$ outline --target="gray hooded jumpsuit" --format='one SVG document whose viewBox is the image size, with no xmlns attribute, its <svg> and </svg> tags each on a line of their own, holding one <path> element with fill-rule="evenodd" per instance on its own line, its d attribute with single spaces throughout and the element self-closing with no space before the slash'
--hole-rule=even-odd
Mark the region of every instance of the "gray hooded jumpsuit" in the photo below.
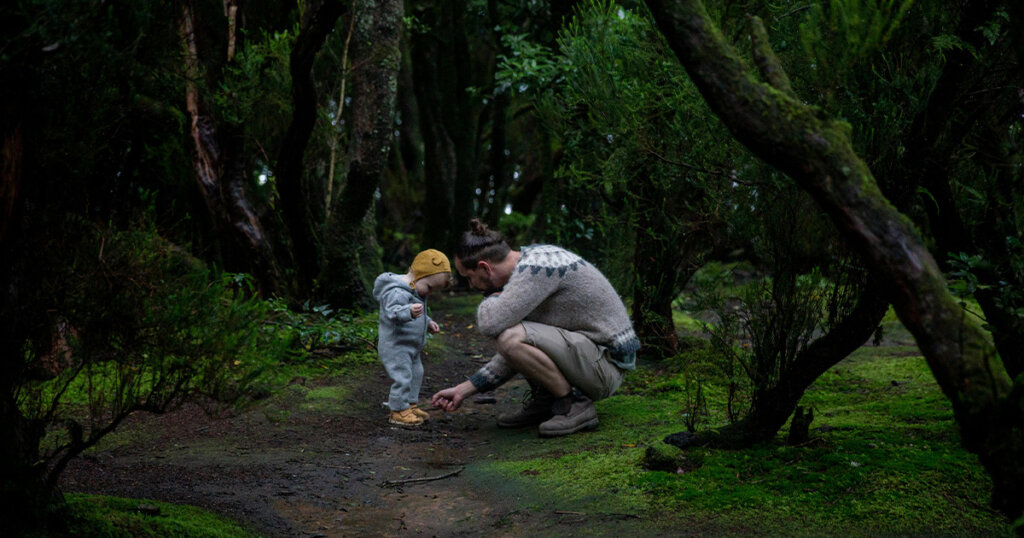
<svg viewBox="0 0 1024 538">
<path fill-rule="evenodd" d="M 378 354 L 389 376 L 393 380 L 387 404 L 391 410 L 402 411 L 418 401 L 424 373 L 421 357 L 421 352 L 426 340 L 429 318 L 426 314 L 426 301 L 398 274 L 387 272 L 378 276 L 374 283 L 373 298 L 379 302 Z M 424 304 L 423 315 L 414 319 L 411 314 L 410 306 L 417 303 Z"/>
</svg>

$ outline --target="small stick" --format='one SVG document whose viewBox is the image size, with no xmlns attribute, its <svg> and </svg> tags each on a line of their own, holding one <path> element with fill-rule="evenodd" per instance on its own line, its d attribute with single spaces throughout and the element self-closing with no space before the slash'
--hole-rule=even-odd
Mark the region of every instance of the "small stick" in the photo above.
<svg viewBox="0 0 1024 538">
<path fill-rule="evenodd" d="M 382 483 L 382 487 L 392 487 L 409 483 L 433 481 L 447 478 L 459 474 L 464 468 L 464 466 L 454 471 L 440 476 L 432 477 L 416 478 L 400 480 L 389 480 Z"/>
</svg>

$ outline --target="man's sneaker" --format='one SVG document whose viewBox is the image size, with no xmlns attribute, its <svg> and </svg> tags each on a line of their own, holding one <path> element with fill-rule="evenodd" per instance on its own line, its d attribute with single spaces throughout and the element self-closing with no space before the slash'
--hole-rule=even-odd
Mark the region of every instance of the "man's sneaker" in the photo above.
<svg viewBox="0 0 1024 538">
<path fill-rule="evenodd" d="M 553 417 L 539 425 L 539 436 L 544 437 L 554 437 L 567 435 L 584 430 L 592 430 L 598 426 L 598 419 L 593 401 L 575 390 L 570 395 L 557 399 L 552 407 Z"/>
<path fill-rule="evenodd" d="M 540 385 L 530 382 L 531 391 L 524 400 L 522 408 L 516 412 L 500 414 L 497 421 L 498 427 L 511 428 L 529 426 L 539 424 L 552 417 L 551 407 L 555 400 L 554 396 Z"/>
<path fill-rule="evenodd" d="M 389 423 L 402 426 L 416 426 L 421 424 L 425 421 L 415 414 L 411 407 L 400 411 L 395 411 L 393 410 L 390 412 Z"/>
<path fill-rule="evenodd" d="M 409 409 L 418 417 L 425 421 L 430 419 L 429 413 L 418 408 L 418 404 L 410 404 Z"/>
</svg>

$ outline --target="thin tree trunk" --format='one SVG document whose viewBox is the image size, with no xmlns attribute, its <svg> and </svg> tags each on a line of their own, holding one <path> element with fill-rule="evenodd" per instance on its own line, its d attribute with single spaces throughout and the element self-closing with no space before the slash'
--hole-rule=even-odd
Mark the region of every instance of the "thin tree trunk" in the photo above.
<svg viewBox="0 0 1024 538">
<path fill-rule="evenodd" d="M 292 80 L 293 116 L 281 148 L 277 162 L 275 184 L 280 198 L 283 217 L 289 229 L 298 278 L 299 294 L 305 297 L 312 289 L 314 279 L 319 271 L 320 250 L 317 239 L 320 233 L 319 210 L 323 203 L 319 189 L 313 189 L 303 174 L 304 154 L 309 142 L 316 119 L 317 97 L 312 74 L 313 62 L 345 8 L 340 0 L 324 0 L 319 3 L 307 5 L 306 15 L 290 57 L 290 72 Z"/>
<path fill-rule="evenodd" d="M 355 3 L 353 14 L 356 19 L 352 49 L 353 63 L 359 66 L 352 71 L 352 127 L 347 180 L 331 222 L 327 239 L 325 267 L 320 279 L 324 297 L 333 305 L 342 307 L 363 306 L 370 302 L 368 288 L 379 262 L 373 263 L 378 258 L 365 247 L 369 230 L 364 228 L 364 221 L 373 203 L 373 197 L 379 186 L 392 147 L 397 88 L 400 64 L 400 37 L 404 12 L 402 0 L 388 0 L 375 2 L 360 0 Z"/>
<path fill-rule="evenodd" d="M 888 299 L 875 291 L 882 283 L 870 279 L 862 290 L 857 304 L 843 320 L 823 336 L 815 340 L 800 352 L 789 367 L 781 372 L 778 383 L 771 389 L 755 396 L 750 414 L 745 418 L 741 427 L 744 432 L 745 441 L 749 443 L 763 442 L 772 439 L 793 413 L 808 387 L 829 369 L 847 357 L 871 338 L 888 309 Z"/>
<path fill-rule="evenodd" d="M 943 275 L 910 221 L 885 200 L 865 162 L 855 153 L 846 132 L 838 122 L 821 119 L 812 108 L 769 85 L 757 82 L 714 26 L 699 0 L 670 1 L 646 0 L 659 28 L 713 111 L 725 123 L 735 137 L 766 162 L 789 175 L 816 200 L 846 238 L 864 256 L 871 269 L 889 283 L 885 290 L 903 324 L 914 336 L 944 394 L 951 401 L 966 448 L 977 454 L 993 480 L 993 506 L 1014 520 L 1024 512 L 1024 468 L 1019 458 L 1024 451 L 1024 419 L 1021 412 L 1024 386 L 1012 382 L 981 323 L 967 315 L 947 289 Z"/>
<path fill-rule="evenodd" d="M 437 244 L 444 250 L 453 249 L 458 235 L 474 214 L 473 202 L 478 181 L 478 148 L 479 144 L 480 110 L 477 100 L 471 96 L 468 90 L 475 83 L 470 78 L 474 70 L 471 60 L 465 20 L 467 9 L 465 0 L 444 0 L 444 10 L 448 11 L 453 40 L 452 57 L 454 61 L 453 70 L 455 75 L 454 100 L 454 109 L 452 114 L 446 114 L 443 119 L 448 123 L 448 132 L 452 134 L 456 160 L 456 170 L 453 201 L 452 216 L 455 226 L 447 229 L 444 242 Z"/>
<path fill-rule="evenodd" d="M 336 182 L 336 167 L 343 137 L 340 128 L 330 140 L 330 157 L 327 178 L 324 212 L 326 222 L 331 218 L 331 213 L 334 203 L 334 195 L 333 188 Z M 348 59 L 352 35 L 354 31 L 355 17 L 350 17 L 348 29 L 345 40 L 341 62 L 341 69 L 342 73 L 336 110 L 334 118 L 340 126 L 345 112 L 346 86 L 349 76 L 349 63 Z"/>
<path fill-rule="evenodd" d="M 423 205 L 424 227 L 423 246 L 445 249 L 445 244 L 453 229 L 462 229 L 467 223 L 455 221 L 453 215 L 457 165 L 455 145 L 444 123 L 444 100 L 451 97 L 444 95 L 439 81 L 450 73 L 443 71 L 445 62 L 440 56 L 444 53 L 435 34 L 441 32 L 436 12 L 439 8 L 428 6 L 416 15 L 420 21 L 439 30 L 430 34 L 414 34 L 411 45 L 413 74 L 420 126 L 424 143 L 425 186 L 428 197 Z"/>
</svg>

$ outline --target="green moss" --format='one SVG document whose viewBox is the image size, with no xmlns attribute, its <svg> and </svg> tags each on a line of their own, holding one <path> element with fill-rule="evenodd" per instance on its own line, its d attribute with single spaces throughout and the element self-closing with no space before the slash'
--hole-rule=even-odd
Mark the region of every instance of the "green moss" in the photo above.
<svg viewBox="0 0 1024 538">
<path fill-rule="evenodd" d="M 107 537 L 114 538 L 158 537 L 163 538 L 217 538 L 221 537 L 242 538 L 256 535 L 237 523 L 195 507 L 143 500 L 91 495 L 72 494 L 67 496 L 67 503 L 64 513 L 69 536 Z"/>
<path fill-rule="evenodd" d="M 332 414 L 342 413 L 346 407 L 345 398 L 351 394 L 351 390 L 346 385 L 334 385 L 314 388 L 308 391 L 305 396 L 305 401 L 301 407 L 306 410 Z"/>
<path fill-rule="evenodd" d="M 800 447 L 784 446 L 781 441 L 739 451 L 694 448 L 685 452 L 688 463 L 673 470 L 649 470 L 644 456 L 652 451 L 670 458 L 676 450 L 661 443 L 664 436 L 682 430 L 688 388 L 682 378 L 701 366 L 699 353 L 672 364 L 647 365 L 630 374 L 619 394 L 596 404 L 601 422 L 598 430 L 555 439 L 538 439 L 533 431 L 498 432 L 492 456 L 472 469 L 477 480 L 490 485 L 498 484 L 529 509 L 640 515 L 649 524 L 666 529 L 705 528 L 717 535 L 745 535 L 751 533 L 792 536 L 904 534 L 1012 536 L 1011 524 L 988 509 L 990 481 L 974 456 L 961 448 L 949 402 L 942 396 L 925 362 L 912 346 L 864 347 L 825 374 L 809 390 L 800 404 L 815 410 L 811 444 Z M 721 386 L 705 386 L 710 408 L 721 409 L 725 395 Z M 719 425 L 726 423 L 720 411 L 714 417 Z"/>
</svg>

